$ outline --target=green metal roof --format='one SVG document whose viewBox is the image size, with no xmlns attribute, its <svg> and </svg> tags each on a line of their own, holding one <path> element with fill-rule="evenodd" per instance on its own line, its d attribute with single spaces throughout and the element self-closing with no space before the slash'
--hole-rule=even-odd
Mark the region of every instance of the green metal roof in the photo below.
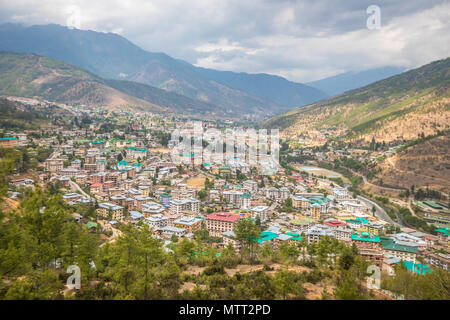
<svg viewBox="0 0 450 320">
<path fill-rule="evenodd" d="M 403 261 L 404 264 L 406 268 L 410 271 L 412 271 L 420 275 L 424 275 L 427 274 L 432 273 L 432 269 L 429 267 L 425 265 L 421 264 L 414 264 L 413 262 L 407 261 Z"/>
<path fill-rule="evenodd" d="M 443 228 L 436 229 L 435 231 L 441 233 L 442 233 L 447 236 L 449 236 L 450 235 L 449 230 L 450 232 L 450 228 L 443 227 Z"/>
<path fill-rule="evenodd" d="M 89 221 L 89 222 L 86 223 L 86 225 L 88 228 L 92 228 L 93 227 L 97 228 L 98 224 L 97 226 L 97 223 Z"/>
<path fill-rule="evenodd" d="M 352 233 L 352 240 L 358 241 L 377 242 L 381 242 L 379 236 L 377 235 L 373 235 L 367 232 L 363 232 L 360 234 L 356 233 Z"/>
<path fill-rule="evenodd" d="M 332 200 L 326 197 L 312 197 L 307 200 L 311 203 L 316 203 L 321 205 L 330 201 Z"/>
<path fill-rule="evenodd" d="M 3 138 L 0 138 L 0 140 L 16 140 L 19 138 L 15 137 L 7 137 Z"/>
<path fill-rule="evenodd" d="M 382 242 L 382 245 L 383 249 L 396 251 L 400 251 L 412 253 L 418 253 L 418 249 L 415 247 L 408 246 L 404 245 L 400 245 L 393 242 Z"/>
<path fill-rule="evenodd" d="M 262 242 L 274 239 L 278 237 L 278 235 L 274 233 L 270 232 L 264 232 L 260 234 L 261 238 L 262 239 L 258 239 L 257 243 L 262 243 Z"/>
</svg>

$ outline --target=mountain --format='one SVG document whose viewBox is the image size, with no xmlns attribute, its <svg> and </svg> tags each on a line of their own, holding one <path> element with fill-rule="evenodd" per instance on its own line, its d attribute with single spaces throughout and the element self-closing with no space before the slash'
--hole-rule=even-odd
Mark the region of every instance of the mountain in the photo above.
<svg viewBox="0 0 450 320">
<path fill-rule="evenodd" d="M 399 67 L 382 67 L 384 68 L 379 68 L 356 72 L 352 71 L 312 82 L 306 83 L 308 85 L 322 91 L 331 96 L 337 95 L 344 92 L 362 87 L 380 80 L 402 73 L 406 69 Z"/>
<path fill-rule="evenodd" d="M 408 140 L 417 138 L 418 134 L 422 133 L 427 136 L 449 129 L 450 123 L 450 57 L 423 66 L 355 90 L 350 91 L 323 101 L 276 116 L 262 122 L 262 126 L 272 128 L 279 128 L 285 135 L 294 137 L 312 130 L 320 129 L 333 131 L 335 135 L 348 139 L 361 138 L 367 140 L 374 138 L 378 141 Z"/>
<path fill-rule="evenodd" d="M 220 71 L 198 67 L 194 67 L 196 71 L 208 78 L 223 84 L 231 88 L 244 91 L 267 100 L 272 101 L 281 106 L 286 106 L 285 110 L 300 106 L 307 105 L 328 97 L 323 91 L 304 84 L 289 81 L 281 77 L 268 74 L 257 74 L 239 73 L 227 71 Z"/>
<path fill-rule="evenodd" d="M 103 78 L 89 71 L 82 69 L 61 61 L 32 54 L 25 54 L 6 52 L 0 52 L 0 94 L 27 97 L 38 97 L 46 100 L 70 104 L 98 105 L 103 107 L 116 109 L 120 107 L 153 112 L 172 112 L 209 118 L 222 117 L 231 117 L 234 115 L 225 113 L 222 109 L 210 104 L 201 101 L 197 101 L 178 94 L 135 82 Z M 235 113 L 235 117 L 240 116 Z"/>
<path fill-rule="evenodd" d="M 64 61 L 106 77 L 118 80 L 130 80 L 150 85 L 162 89 L 173 92 L 223 108 L 226 113 L 231 112 L 251 115 L 255 117 L 262 117 L 285 111 L 295 106 L 305 105 L 326 97 L 326 95 L 314 88 L 290 82 L 282 78 L 265 75 L 247 75 L 244 80 L 249 82 L 245 85 L 241 79 L 243 75 L 237 73 L 235 79 L 230 79 L 231 73 L 212 72 L 215 70 L 203 70 L 195 67 L 186 62 L 175 59 L 163 53 L 156 53 L 145 51 L 118 34 L 71 29 L 57 25 L 37 25 L 29 27 L 13 24 L 2 24 L 0 28 L 0 50 L 27 53 L 33 53 Z"/>
</svg>

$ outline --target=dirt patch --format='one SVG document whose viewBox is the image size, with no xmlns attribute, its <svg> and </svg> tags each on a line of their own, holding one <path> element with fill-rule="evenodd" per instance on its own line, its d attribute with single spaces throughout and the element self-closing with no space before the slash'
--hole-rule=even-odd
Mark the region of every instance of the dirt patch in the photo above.
<svg viewBox="0 0 450 320">
<path fill-rule="evenodd" d="M 230 268 L 225 268 L 226 273 L 231 277 L 235 275 L 237 273 L 245 273 L 257 271 L 265 269 L 264 268 L 264 264 L 260 264 L 258 265 L 239 265 L 235 268 L 229 269 Z M 300 266 L 289 266 L 288 265 L 287 270 L 292 271 L 297 273 L 310 272 L 313 270 L 311 269 L 306 267 Z M 286 267 L 279 264 L 270 264 L 272 265 L 267 265 L 271 268 L 273 268 L 273 270 L 269 271 L 267 271 L 268 274 L 273 275 L 278 271 L 283 268 L 287 268 Z"/>
<path fill-rule="evenodd" d="M 196 284 L 192 282 L 184 282 L 182 286 L 179 288 L 178 292 L 181 293 L 184 291 L 193 291 L 196 286 Z M 206 285 L 200 284 L 199 287 L 203 290 L 204 290 L 208 287 Z"/>
<path fill-rule="evenodd" d="M 190 264 L 185 272 L 191 274 L 197 275 L 202 273 L 204 271 L 205 267 L 202 267 L 191 265 Z"/>
<path fill-rule="evenodd" d="M 12 211 L 16 209 L 19 205 L 19 201 L 12 199 L 8 198 L 4 198 L 4 202 L 2 203 L 2 207 L 1 209 L 6 212 Z"/>
<path fill-rule="evenodd" d="M 148 149 L 152 152 L 157 153 L 167 154 L 171 153 L 171 150 L 173 149 L 165 148 L 152 148 Z"/>
<path fill-rule="evenodd" d="M 306 299 L 311 300 L 317 300 L 322 298 L 322 294 L 324 291 L 325 287 L 326 286 L 322 283 L 313 284 L 308 282 L 303 285 L 306 291 Z M 335 289 L 335 286 L 331 285 L 327 285 L 326 288 L 326 292 L 332 297 Z"/>
<path fill-rule="evenodd" d="M 204 189 L 206 178 L 204 177 L 194 177 L 189 179 L 188 179 L 186 183 L 188 187 L 188 188 L 199 189 Z"/>
</svg>

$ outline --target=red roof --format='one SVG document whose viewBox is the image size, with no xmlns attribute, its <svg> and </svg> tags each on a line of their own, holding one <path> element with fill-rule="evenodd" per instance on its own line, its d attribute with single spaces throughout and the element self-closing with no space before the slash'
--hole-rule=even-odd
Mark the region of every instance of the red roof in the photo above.
<svg viewBox="0 0 450 320">
<path fill-rule="evenodd" d="M 332 220 L 330 221 L 325 221 L 325 224 L 331 227 L 344 226 L 346 225 L 346 223 L 342 221 L 338 220 Z"/>
<path fill-rule="evenodd" d="M 241 216 L 236 214 L 232 214 L 228 212 L 216 212 L 207 216 L 205 219 L 210 220 L 214 220 L 230 222 L 235 222 L 241 218 Z"/>
</svg>

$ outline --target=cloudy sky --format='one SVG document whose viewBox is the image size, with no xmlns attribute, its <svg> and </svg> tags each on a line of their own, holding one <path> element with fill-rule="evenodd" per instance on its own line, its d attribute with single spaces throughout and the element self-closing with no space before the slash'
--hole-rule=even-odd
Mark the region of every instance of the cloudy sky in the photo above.
<svg viewBox="0 0 450 320">
<path fill-rule="evenodd" d="M 254 73 L 263 72 L 280 75 L 294 81 L 304 82 L 311 81 L 351 70 L 355 71 L 390 65 L 410 68 L 419 66 L 432 61 L 450 56 L 450 0 L 444 0 L 323 0 L 184 0 L 98 0 L 65 1 L 55 0 L 0 0 L 0 23 L 13 22 L 27 25 L 55 23 L 63 25 L 77 25 L 80 29 L 119 33 L 146 50 L 163 52 L 199 66 L 224 70 L 241 71 Z M 370 15 L 366 11 L 370 5 L 380 6 L 381 28 L 371 30 L 367 28 L 367 20 Z"/>
</svg>

